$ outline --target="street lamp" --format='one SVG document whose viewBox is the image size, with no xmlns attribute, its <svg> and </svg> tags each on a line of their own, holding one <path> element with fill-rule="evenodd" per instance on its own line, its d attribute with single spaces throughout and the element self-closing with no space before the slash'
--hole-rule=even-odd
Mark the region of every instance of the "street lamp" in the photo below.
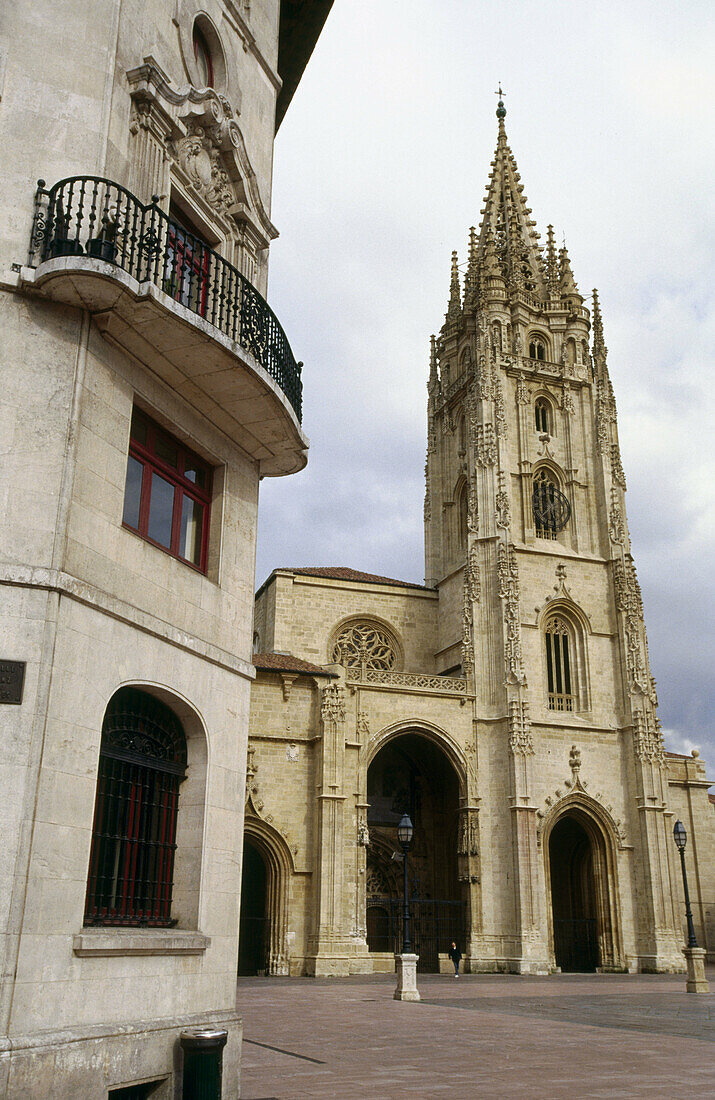
<svg viewBox="0 0 715 1100">
<path fill-rule="evenodd" d="M 677 820 L 674 826 L 673 833 L 675 843 L 679 851 L 681 862 L 688 931 L 688 947 L 690 948 L 698 946 L 695 934 L 688 887 L 684 853 L 687 841 L 687 833 L 685 828 L 681 821 Z"/>
<path fill-rule="evenodd" d="M 694 929 L 688 888 L 684 854 L 687 841 L 687 832 L 681 821 L 677 820 L 673 828 L 674 841 L 680 853 L 688 931 L 688 946 L 682 950 L 686 958 L 687 970 L 686 991 L 694 993 L 709 993 L 709 986 L 705 974 L 705 949 L 698 947 Z"/>
<path fill-rule="evenodd" d="M 417 988 L 416 971 L 418 957 L 413 952 L 410 934 L 410 921 L 408 887 L 408 865 L 407 854 L 412 844 L 414 833 L 414 827 L 408 814 L 404 813 L 397 827 L 397 837 L 403 853 L 404 886 L 403 891 L 403 932 L 402 953 L 395 956 L 397 979 L 397 985 L 394 994 L 395 999 L 405 1001 L 420 1001 L 420 995 Z"/>
<path fill-rule="evenodd" d="M 403 852 L 403 933 L 402 954 L 408 954 L 412 952 L 412 948 L 410 932 L 410 920 L 408 890 L 408 867 L 407 854 L 412 844 L 414 829 L 412 822 L 408 814 L 404 813 L 397 827 L 398 839 Z"/>
</svg>

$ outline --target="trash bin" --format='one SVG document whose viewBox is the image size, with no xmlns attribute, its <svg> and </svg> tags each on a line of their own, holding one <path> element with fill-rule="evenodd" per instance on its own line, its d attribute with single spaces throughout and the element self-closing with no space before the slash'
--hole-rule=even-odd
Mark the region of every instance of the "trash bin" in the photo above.
<svg viewBox="0 0 715 1100">
<path fill-rule="evenodd" d="M 183 1053 L 183 1100 L 221 1100 L 223 1049 L 226 1045 L 228 1034 L 226 1030 L 208 1027 L 199 1027 L 181 1031 L 180 1042 Z"/>
</svg>

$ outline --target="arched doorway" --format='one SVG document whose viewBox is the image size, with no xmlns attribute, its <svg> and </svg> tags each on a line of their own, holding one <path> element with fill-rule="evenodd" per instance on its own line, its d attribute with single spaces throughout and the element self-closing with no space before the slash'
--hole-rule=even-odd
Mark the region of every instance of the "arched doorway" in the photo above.
<svg viewBox="0 0 715 1100">
<path fill-rule="evenodd" d="M 444 750 L 431 739 L 417 732 L 406 732 L 390 740 L 377 754 L 369 766 L 367 780 L 368 822 L 370 841 L 367 857 L 366 918 L 368 950 L 379 953 L 400 951 L 402 938 L 401 911 L 403 884 L 401 853 L 395 832 L 402 813 L 409 813 L 415 828 L 413 844 L 408 856 L 408 874 L 413 941 L 419 957 L 419 970 L 436 972 L 439 967 L 438 953 L 447 951 L 453 938 L 464 950 L 466 930 L 466 903 L 463 899 L 458 878 L 457 854 L 460 782 L 454 767 Z"/>
<path fill-rule="evenodd" d="M 590 972 L 597 970 L 617 970 L 622 968 L 621 953 L 618 942 L 617 890 L 613 846 L 602 824 L 589 810 L 575 804 L 559 816 L 550 830 L 548 844 L 548 864 L 551 897 L 553 946 L 555 964 L 563 971 Z"/>
<path fill-rule="evenodd" d="M 268 954 L 270 935 L 269 920 L 267 916 L 267 870 L 265 862 L 259 850 L 249 839 L 244 839 L 239 940 L 239 957 L 238 972 L 239 976 L 249 976 L 267 972 L 268 967 Z"/>
</svg>

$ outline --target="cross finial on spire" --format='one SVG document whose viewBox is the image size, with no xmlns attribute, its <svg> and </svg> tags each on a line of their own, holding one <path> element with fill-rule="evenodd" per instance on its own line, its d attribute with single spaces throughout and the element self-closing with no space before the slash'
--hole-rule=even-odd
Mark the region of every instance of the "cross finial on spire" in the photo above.
<svg viewBox="0 0 715 1100">
<path fill-rule="evenodd" d="M 500 121 L 504 119 L 506 115 L 506 110 L 504 106 L 503 99 L 504 93 L 501 86 L 501 83 L 499 82 L 498 90 L 494 93 L 499 97 L 496 114 Z"/>
</svg>

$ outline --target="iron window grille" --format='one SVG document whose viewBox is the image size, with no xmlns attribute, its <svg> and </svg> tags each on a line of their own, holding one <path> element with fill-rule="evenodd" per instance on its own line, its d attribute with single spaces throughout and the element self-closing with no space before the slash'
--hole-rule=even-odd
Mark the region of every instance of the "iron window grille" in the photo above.
<svg viewBox="0 0 715 1100">
<path fill-rule="evenodd" d="M 143 413 L 135 408 L 132 417 L 123 514 L 123 525 L 201 572 L 206 572 L 212 481 L 211 468 Z"/>
<path fill-rule="evenodd" d="M 181 724 L 170 708 L 148 693 L 132 688 L 122 688 L 111 699 L 103 723 L 84 924 L 107 925 L 172 927 L 171 910 L 179 789 L 186 772 L 187 760 L 186 741 Z"/>
<path fill-rule="evenodd" d="M 536 532 L 536 537 L 555 540 L 559 531 L 565 527 L 571 517 L 571 508 L 568 499 L 557 487 L 547 470 L 541 469 L 535 474 L 532 501 L 533 512 Z"/>
<path fill-rule="evenodd" d="M 576 708 L 576 696 L 572 686 L 572 678 L 569 628 L 561 617 L 553 617 L 547 624 L 545 634 L 547 667 L 548 709 L 563 712 L 573 712 Z"/>
</svg>

